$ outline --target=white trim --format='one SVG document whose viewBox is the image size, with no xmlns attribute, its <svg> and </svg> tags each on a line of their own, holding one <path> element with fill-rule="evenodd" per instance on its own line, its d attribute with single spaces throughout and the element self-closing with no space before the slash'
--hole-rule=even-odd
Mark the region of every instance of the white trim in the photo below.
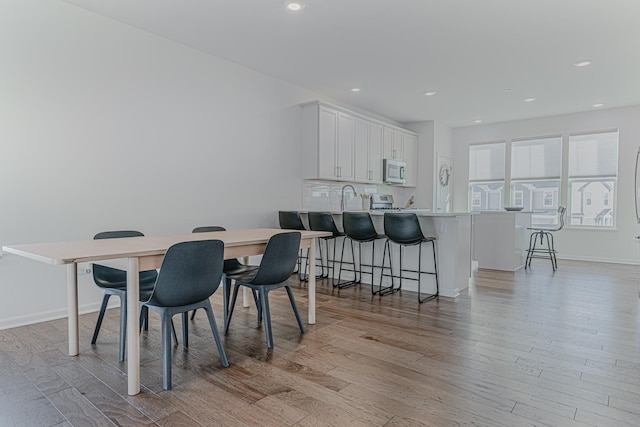
<svg viewBox="0 0 640 427">
<path fill-rule="evenodd" d="M 64 308 L 21 316 L 7 318 L 0 320 L 0 330 L 9 329 L 17 327 L 39 323 L 64 318 L 66 319 L 68 312 L 66 307 Z M 100 302 L 88 304 L 79 307 L 79 314 L 85 314 L 99 311 L 101 304 L 101 300 Z M 119 307 L 119 298 L 112 298 L 113 303 L 109 303 L 108 308 Z"/>
</svg>

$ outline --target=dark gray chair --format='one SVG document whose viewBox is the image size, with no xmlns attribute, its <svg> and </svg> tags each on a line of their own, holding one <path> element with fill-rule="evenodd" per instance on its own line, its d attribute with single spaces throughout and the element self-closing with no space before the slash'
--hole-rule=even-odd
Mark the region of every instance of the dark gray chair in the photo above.
<svg viewBox="0 0 640 427">
<path fill-rule="evenodd" d="M 530 268 L 532 258 L 542 258 L 551 260 L 553 272 L 557 270 L 557 263 L 556 252 L 554 242 L 553 233 L 561 230 L 564 226 L 564 219 L 566 207 L 560 205 L 557 212 L 558 218 L 558 225 L 554 227 L 546 227 L 540 226 L 526 228 L 531 231 L 529 246 L 527 250 L 527 257 L 525 261 L 525 269 Z M 539 240 L 540 247 L 537 247 L 537 241 Z M 544 247 L 544 241 L 546 238 L 546 247 Z"/>
<path fill-rule="evenodd" d="M 318 242 L 322 272 L 322 278 L 331 277 L 333 287 L 338 286 L 334 275 L 336 259 L 336 255 L 337 239 L 341 237 L 345 237 L 345 233 L 339 231 L 331 213 L 327 211 L 321 211 L 319 212 L 309 212 L 308 215 L 310 229 L 314 231 L 323 231 L 332 232 L 331 236 L 318 238 Z M 326 268 L 327 274 L 324 273 L 325 267 L 321 241 L 325 243 L 326 261 L 327 259 Z M 329 241 L 333 241 L 333 253 L 330 257 L 329 245 Z"/>
<path fill-rule="evenodd" d="M 227 328 L 228 307 L 229 303 L 229 297 L 231 282 L 229 275 L 243 274 L 257 270 L 258 266 L 242 264 L 239 260 L 235 259 L 224 260 L 223 274 L 222 278 L 223 282 L 223 299 L 224 321 L 224 328 Z M 201 226 L 193 229 L 191 233 L 215 232 L 226 231 L 225 227 L 217 226 Z M 187 322 L 183 321 L 183 339 L 188 340 Z M 255 290 L 253 294 L 258 311 L 260 307 Z M 195 309 L 191 316 L 191 320 L 193 320 L 197 311 Z"/>
<path fill-rule="evenodd" d="M 124 361 L 126 340 L 126 330 L 127 316 L 126 311 L 127 291 L 126 287 L 127 283 L 127 275 L 125 271 L 97 264 L 93 264 L 92 268 L 94 281 L 98 287 L 104 289 L 104 295 L 92 339 L 91 344 L 96 344 L 99 333 L 107 307 L 109 299 L 112 295 L 120 298 L 120 323 L 119 346 L 119 362 Z M 153 289 L 157 276 L 157 270 L 144 271 L 139 273 L 139 280 L 140 296 L 143 296 Z M 144 234 L 138 231 L 123 230 L 121 231 L 108 231 L 99 233 L 94 236 L 94 239 L 103 239 L 137 237 L 144 236 Z M 148 319 L 147 310 L 141 311 L 141 327 L 148 328 Z M 177 340 L 174 329 L 173 331 L 174 339 Z"/>
<path fill-rule="evenodd" d="M 229 365 L 217 327 L 209 299 L 220 285 L 223 270 L 224 244 L 219 240 L 206 240 L 202 241 L 183 242 L 172 245 L 167 251 L 163 259 L 155 285 L 147 301 L 141 305 L 160 314 L 162 326 L 163 380 L 163 386 L 165 390 L 171 389 L 171 339 L 170 334 L 172 317 L 177 314 L 183 314 L 183 320 L 187 318 L 184 313 L 201 307 L 206 311 L 217 348 L 222 366 L 228 367 Z"/>
<path fill-rule="evenodd" d="M 343 227 L 346 237 L 343 241 L 337 287 L 342 288 L 358 283 L 361 283 L 363 271 L 362 269 L 363 265 L 371 269 L 371 273 L 365 272 L 365 274 L 371 274 L 371 282 L 373 287 L 374 270 L 376 266 L 374 261 L 375 253 L 375 242 L 386 237 L 377 233 L 370 215 L 368 212 L 348 212 L 344 211 L 342 215 L 343 221 Z M 343 267 L 344 262 L 344 251 L 347 240 L 351 243 L 352 264 L 354 268 L 350 270 Z M 371 264 L 362 264 L 362 244 L 371 243 L 372 247 Z M 353 271 L 354 277 L 354 281 L 341 282 L 342 270 Z M 358 243 L 358 262 L 356 265 L 354 246 L 354 242 Z"/>
<path fill-rule="evenodd" d="M 229 275 L 235 281 L 232 299 L 229 310 L 229 317 L 225 331 L 225 335 L 227 334 L 240 286 L 246 286 L 259 293 L 259 300 L 264 320 L 265 335 L 268 348 L 273 348 L 273 340 L 268 295 L 270 291 L 278 288 L 285 287 L 301 333 L 305 332 L 288 279 L 293 273 L 297 260 L 301 237 L 301 232 L 286 232 L 272 236 L 267 243 L 260 265 L 257 271 L 236 275 Z M 258 323 L 261 320 L 259 316 Z"/>
<path fill-rule="evenodd" d="M 382 287 L 382 277 L 384 273 L 381 274 L 381 279 L 380 286 L 378 291 L 372 291 L 374 294 L 385 295 L 396 292 L 401 289 L 403 280 L 412 280 L 418 282 L 418 297 L 419 303 L 434 299 L 439 295 L 439 290 L 436 247 L 436 237 L 424 237 L 416 214 L 410 213 L 384 213 L 384 230 L 387 237 L 383 254 L 383 272 L 385 267 L 385 261 L 387 254 L 389 257 L 389 268 L 391 271 L 391 286 L 387 287 Z M 418 270 L 412 270 L 403 268 L 403 249 L 408 246 L 418 246 Z M 422 243 L 431 243 L 433 252 L 434 267 L 434 271 L 422 271 Z M 421 279 L 423 274 L 435 275 L 435 292 L 422 298 L 421 295 Z M 399 260 L 400 268 L 400 275 L 394 275 L 393 272 L 390 242 L 392 242 L 400 246 Z M 416 277 L 405 277 L 402 272 L 409 272 L 418 276 Z M 399 278 L 400 282 L 399 286 L 395 288 L 394 283 L 395 278 Z"/>
<path fill-rule="evenodd" d="M 296 230 L 307 230 L 303 223 L 299 211 L 278 211 L 279 224 L 281 229 Z M 306 277 L 308 266 L 308 249 L 300 249 L 297 265 L 298 277 L 301 282 L 309 279 Z M 302 267 L 303 259 L 305 267 Z"/>
</svg>

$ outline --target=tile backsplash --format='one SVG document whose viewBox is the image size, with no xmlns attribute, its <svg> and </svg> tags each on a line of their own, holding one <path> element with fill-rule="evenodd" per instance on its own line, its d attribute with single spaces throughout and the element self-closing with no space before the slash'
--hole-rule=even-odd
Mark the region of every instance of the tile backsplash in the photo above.
<svg viewBox="0 0 640 427">
<path fill-rule="evenodd" d="M 323 210 L 336 211 L 340 210 L 341 196 L 344 185 L 352 184 L 358 195 L 354 197 L 353 192 L 350 187 L 345 190 L 345 210 L 355 210 L 368 209 L 369 203 L 367 199 L 364 206 L 360 194 L 390 194 L 394 196 L 395 206 L 403 207 L 411 195 L 415 192 L 415 188 L 404 188 L 395 186 L 344 182 L 339 182 L 312 180 L 303 180 L 302 201 L 302 208 L 305 210 Z"/>
</svg>

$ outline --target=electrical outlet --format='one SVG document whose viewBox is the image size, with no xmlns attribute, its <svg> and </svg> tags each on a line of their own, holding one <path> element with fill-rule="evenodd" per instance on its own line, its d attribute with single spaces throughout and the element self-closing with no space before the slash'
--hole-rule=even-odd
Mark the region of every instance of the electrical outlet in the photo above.
<svg viewBox="0 0 640 427">
<path fill-rule="evenodd" d="M 87 265 L 79 265 L 78 268 L 78 274 L 82 275 L 84 274 L 88 274 L 92 273 L 91 265 L 89 264 L 85 264 Z"/>
</svg>

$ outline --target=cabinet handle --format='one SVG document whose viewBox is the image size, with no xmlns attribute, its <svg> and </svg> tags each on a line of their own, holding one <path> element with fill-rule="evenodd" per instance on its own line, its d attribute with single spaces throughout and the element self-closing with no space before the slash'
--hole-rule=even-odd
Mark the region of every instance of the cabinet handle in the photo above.
<svg viewBox="0 0 640 427">
<path fill-rule="evenodd" d="M 341 166 L 337 166 L 337 177 L 340 177 L 341 175 Z"/>
<path fill-rule="evenodd" d="M 396 151 L 394 148 L 392 151 L 392 158 L 395 159 L 396 159 Z"/>
</svg>

